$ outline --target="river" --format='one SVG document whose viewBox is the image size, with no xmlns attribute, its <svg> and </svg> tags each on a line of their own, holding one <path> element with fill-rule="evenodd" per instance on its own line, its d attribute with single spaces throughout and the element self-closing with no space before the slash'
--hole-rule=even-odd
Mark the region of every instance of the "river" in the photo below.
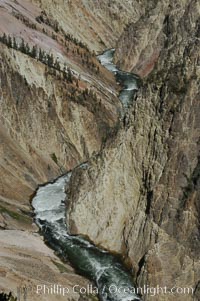
<svg viewBox="0 0 200 301">
<path fill-rule="evenodd" d="M 116 80 L 122 87 L 122 88 L 119 94 L 119 98 L 125 108 L 127 108 L 131 105 L 133 101 L 133 97 L 135 93 L 138 89 L 139 88 L 140 78 L 135 74 L 129 72 L 125 72 L 121 70 L 113 63 L 114 54 L 116 49 L 112 48 L 114 49 L 109 49 L 97 56 L 98 59 L 103 66 L 114 74 L 116 78 Z"/>
<path fill-rule="evenodd" d="M 40 229 L 45 241 L 56 253 L 63 261 L 69 261 L 77 272 L 94 282 L 98 290 L 98 295 L 101 301 L 132 301 L 141 300 L 136 294 L 131 273 L 125 267 L 118 257 L 102 249 L 98 248 L 93 244 L 83 237 L 71 235 L 68 232 L 66 221 L 66 208 L 67 196 L 65 192 L 71 176 L 71 172 L 60 177 L 53 182 L 39 187 L 32 201 L 32 205 L 34 209 L 36 223 Z M 133 93 L 138 89 L 136 77 L 130 73 L 126 73 L 120 70 L 112 63 L 114 51 L 112 48 L 98 57 L 101 62 L 106 68 L 115 73 L 117 81 L 121 83 L 124 87 L 120 93 L 119 97 L 125 107 L 129 106 L 132 100 Z M 88 168 L 87 163 L 80 165 L 80 168 Z"/>
</svg>

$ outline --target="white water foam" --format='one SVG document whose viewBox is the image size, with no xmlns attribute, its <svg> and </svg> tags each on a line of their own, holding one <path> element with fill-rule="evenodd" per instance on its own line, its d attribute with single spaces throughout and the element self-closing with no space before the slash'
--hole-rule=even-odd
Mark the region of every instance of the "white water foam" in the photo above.
<svg viewBox="0 0 200 301">
<path fill-rule="evenodd" d="M 77 265 L 79 261 L 82 268 L 87 273 L 92 273 L 93 277 L 97 284 L 103 301 L 113 300 L 114 301 L 122 301 L 141 300 L 133 293 L 124 292 L 112 293 L 109 292 L 109 285 L 115 285 L 118 287 L 130 287 L 132 283 L 130 276 L 116 260 L 115 257 L 110 254 L 106 251 L 98 249 L 98 248 L 81 236 L 72 236 L 68 234 L 65 221 L 65 203 L 63 203 L 66 197 L 65 191 L 67 183 L 69 183 L 71 173 L 68 174 L 58 179 L 53 183 L 51 183 L 39 188 L 33 200 L 32 204 L 35 210 L 36 218 L 36 222 L 41 229 L 45 232 L 45 225 L 48 225 L 50 231 L 50 235 L 57 240 L 56 248 L 63 252 L 67 249 L 74 255 L 71 257 L 77 256 L 77 260 L 75 257 L 76 265 Z M 58 246 L 60 241 L 64 242 L 63 248 Z M 87 164 L 82 164 L 79 168 L 87 168 Z"/>
<path fill-rule="evenodd" d="M 102 65 L 107 69 L 116 75 L 118 78 L 119 83 L 123 85 L 124 87 L 121 91 L 119 95 L 119 98 L 124 106 L 124 107 L 128 107 L 132 100 L 133 94 L 128 92 L 138 90 L 138 86 L 137 83 L 136 78 L 133 74 L 119 70 L 115 64 L 113 62 L 113 58 L 115 50 L 114 48 L 112 49 L 106 50 L 104 53 L 98 56 L 97 57 Z M 126 93 L 127 90 L 127 95 Z"/>
</svg>

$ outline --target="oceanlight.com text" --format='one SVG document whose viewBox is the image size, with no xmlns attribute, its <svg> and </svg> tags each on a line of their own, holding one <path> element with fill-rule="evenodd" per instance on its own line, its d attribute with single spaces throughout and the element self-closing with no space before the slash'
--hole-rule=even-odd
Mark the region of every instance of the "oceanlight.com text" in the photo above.
<svg viewBox="0 0 200 301">
<path fill-rule="evenodd" d="M 110 293 L 116 294 L 117 293 L 121 294 L 122 293 L 134 293 L 138 295 L 148 295 L 153 296 L 166 294 L 177 295 L 193 295 L 194 293 L 194 288 L 190 287 L 179 287 L 175 286 L 170 288 L 166 286 L 160 287 L 162 286 L 157 285 L 156 287 L 151 287 L 147 285 L 143 285 L 145 286 L 134 288 L 136 287 L 128 287 L 124 286 L 122 287 L 118 287 L 115 285 L 111 285 L 109 288 Z"/>
<path fill-rule="evenodd" d="M 175 286 L 170 288 L 166 286 L 162 287 L 158 285 L 156 287 L 152 287 L 148 285 L 145 285 L 141 287 L 120 286 L 115 285 L 114 283 L 109 286 L 104 285 L 101 292 L 107 291 L 111 294 L 115 295 L 116 294 L 136 294 L 141 296 L 148 295 L 152 296 L 168 294 L 173 295 L 194 295 L 194 288 L 190 287 L 181 287 Z M 87 294 L 98 295 L 100 292 L 97 287 L 93 285 L 81 286 L 77 284 L 71 287 L 68 287 L 57 284 L 47 285 L 43 284 L 41 285 L 37 285 L 36 290 L 36 294 L 57 295 L 65 296 L 69 294 Z"/>
</svg>

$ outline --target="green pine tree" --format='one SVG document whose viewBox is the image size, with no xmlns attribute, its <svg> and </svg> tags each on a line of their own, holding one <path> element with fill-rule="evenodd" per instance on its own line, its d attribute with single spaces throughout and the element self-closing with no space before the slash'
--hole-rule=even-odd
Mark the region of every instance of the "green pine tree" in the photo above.
<svg viewBox="0 0 200 301">
<path fill-rule="evenodd" d="M 2 38 L 2 42 L 7 45 L 8 44 L 8 40 L 6 34 L 4 33 Z"/>
<path fill-rule="evenodd" d="M 26 43 L 25 48 L 25 50 L 26 54 L 30 54 L 30 48 L 28 43 Z"/>
<path fill-rule="evenodd" d="M 54 61 L 53 54 L 48 54 L 47 57 L 47 64 L 49 67 L 53 67 L 54 65 Z"/>
<path fill-rule="evenodd" d="M 16 39 L 17 38 L 13 37 L 13 48 L 17 50 L 18 48 L 17 41 L 16 43 Z"/>
<path fill-rule="evenodd" d="M 25 43 L 23 37 L 21 43 L 19 50 L 20 49 L 21 52 L 26 53 Z"/>
<path fill-rule="evenodd" d="M 41 47 L 39 50 L 39 61 L 44 62 L 45 62 L 45 55 L 44 51 L 41 50 Z"/>
<path fill-rule="evenodd" d="M 58 60 L 59 59 L 57 59 L 54 65 L 55 68 L 60 71 L 60 64 Z"/>
<path fill-rule="evenodd" d="M 68 66 L 67 71 L 67 80 L 72 83 L 73 81 L 73 76 L 70 68 Z"/>
<path fill-rule="evenodd" d="M 9 34 L 8 39 L 8 46 L 12 48 L 12 39 Z"/>
<path fill-rule="evenodd" d="M 34 58 L 38 57 L 37 56 L 37 47 L 35 44 L 32 48 L 31 52 L 31 56 Z"/>
</svg>

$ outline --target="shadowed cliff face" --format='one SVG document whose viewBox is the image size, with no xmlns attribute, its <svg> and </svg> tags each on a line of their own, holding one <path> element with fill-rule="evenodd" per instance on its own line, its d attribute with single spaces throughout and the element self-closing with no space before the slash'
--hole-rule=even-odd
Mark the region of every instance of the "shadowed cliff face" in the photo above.
<svg viewBox="0 0 200 301">
<path fill-rule="evenodd" d="M 102 154 L 91 161 L 87 170 L 83 171 L 79 169 L 74 171 L 69 192 L 71 196 L 71 204 L 68 210 L 68 219 L 72 232 L 87 234 L 95 242 L 114 251 L 123 252 L 133 265 L 136 279 L 140 285 L 147 283 L 151 286 L 184 287 L 194 287 L 196 296 L 179 294 L 175 295 L 159 295 L 152 298 L 158 300 L 199 300 L 199 290 L 198 285 L 200 277 L 199 270 L 200 265 L 199 248 L 200 239 L 199 226 L 199 108 L 199 15 L 200 9 L 197 1 L 158 2 L 148 6 L 145 15 L 126 28 L 117 45 L 115 58 L 120 67 L 140 74 L 143 78 L 143 84 L 131 109 L 127 114 L 123 125 L 114 143 L 107 145 Z M 143 299 L 149 301 L 151 297 L 147 296 Z"/>
<path fill-rule="evenodd" d="M 165 1 L 149 1 L 144 4 L 144 11 L 137 20 L 133 20 L 125 29 L 118 41 L 115 56 L 116 62 L 122 67 L 129 71 L 135 72 L 139 74 L 143 77 L 147 76 L 153 69 L 160 56 L 160 53 L 165 49 L 174 47 L 179 48 L 181 52 L 191 39 L 189 32 L 194 33 L 197 29 L 199 6 L 197 1 L 172 1 L 169 0 Z M 180 58 L 182 56 L 180 52 L 179 54 Z M 130 47 L 127 46 L 129 42 Z"/>
</svg>

